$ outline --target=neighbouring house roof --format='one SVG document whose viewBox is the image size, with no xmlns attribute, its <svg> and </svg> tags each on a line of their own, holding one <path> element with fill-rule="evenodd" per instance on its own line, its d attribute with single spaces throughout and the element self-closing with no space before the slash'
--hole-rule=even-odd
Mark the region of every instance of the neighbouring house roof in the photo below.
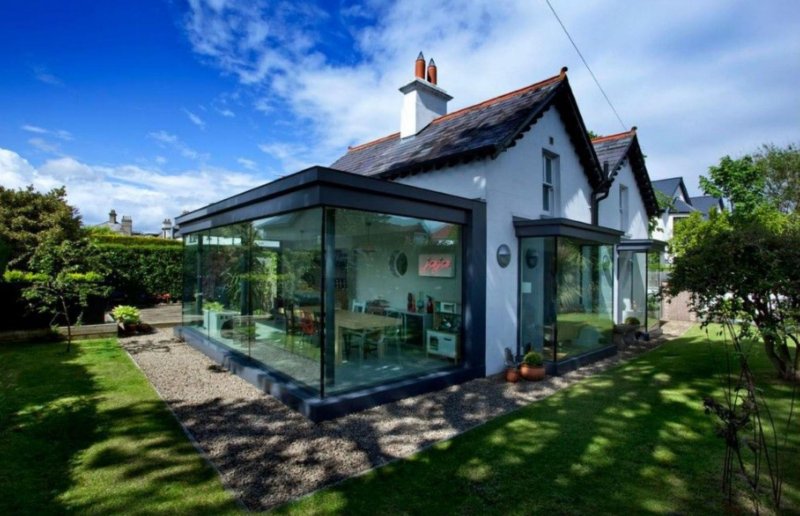
<svg viewBox="0 0 800 516">
<path fill-rule="evenodd" d="M 674 198 L 678 188 L 680 188 L 685 199 L 690 200 L 687 190 L 683 181 L 682 177 L 675 177 L 661 180 L 652 181 L 652 186 L 659 191 L 671 199 Z"/>
<path fill-rule="evenodd" d="M 670 213 L 681 214 L 688 214 L 692 212 L 697 211 L 693 206 L 685 202 L 680 199 L 674 199 L 673 203 L 673 207 L 670 209 Z"/>
<path fill-rule="evenodd" d="M 638 142 L 636 126 L 629 131 L 596 138 L 592 141 L 598 160 L 605 173 L 606 162 L 608 167 L 607 174 L 607 182 L 610 186 L 627 158 L 628 159 L 649 217 L 656 215 L 661 211 L 659 207 L 655 192 L 647 171 L 643 154 Z"/>
<path fill-rule="evenodd" d="M 707 216 L 712 208 L 716 208 L 720 212 L 724 207 L 722 200 L 716 197 L 707 195 L 705 196 L 701 196 L 691 197 L 690 200 L 693 207 Z"/>
<path fill-rule="evenodd" d="M 401 139 L 398 132 L 367 143 L 349 148 L 348 152 L 333 163 L 331 168 L 388 179 L 410 175 L 486 157 L 494 158 L 515 144 L 549 108 L 554 106 L 558 109 L 591 186 L 596 188 L 602 185 L 604 178 L 567 79 L 564 68 L 561 74 L 528 86 L 436 118 L 416 135 Z"/>
</svg>

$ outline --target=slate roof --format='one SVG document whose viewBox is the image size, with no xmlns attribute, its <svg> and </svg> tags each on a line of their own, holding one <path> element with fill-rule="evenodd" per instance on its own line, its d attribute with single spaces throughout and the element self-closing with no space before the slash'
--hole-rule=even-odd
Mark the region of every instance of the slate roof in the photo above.
<svg viewBox="0 0 800 516">
<path fill-rule="evenodd" d="M 680 177 L 651 181 L 654 188 L 670 198 L 672 198 L 676 192 L 677 188 L 679 187 L 682 182 L 682 178 Z"/>
<path fill-rule="evenodd" d="M 391 179 L 486 157 L 495 157 L 513 145 L 551 106 L 555 105 L 565 120 L 565 126 L 576 149 L 590 184 L 594 187 L 602 185 L 603 177 L 567 79 L 565 68 L 559 75 L 437 118 L 416 135 L 401 139 L 398 132 L 371 142 L 350 148 L 346 154 L 333 163 L 330 167 L 359 174 Z"/>
<path fill-rule="evenodd" d="M 703 196 L 691 197 L 690 200 L 693 207 L 707 216 L 712 208 L 716 208 L 719 212 L 722 208 L 721 200 L 717 197 L 705 195 L 707 196 Z"/>
<path fill-rule="evenodd" d="M 614 135 L 599 137 L 591 140 L 598 158 L 599 163 L 603 166 L 608 162 L 609 173 L 614 174 L 616 168 L 620 166 L 622 161 L 626 156 L 635 136 L 637 136 L 633 130 Z"/>
<path fill-rule="evenodd" d="M 649 216 L 657 215 L 660 210 L 656 196 L 645 165 L 644 157 L 638 142 L 636 126 L 629 131 L 596 138 L 592 141 L 598 161 L 603 169 L 608 165 L 606 183 L 609 188 L 624 163 L 625 159 L 629 161 L 642 198 Z"/>
<path fill-rule="evenodd" d="M 692 212 L 697 211 L 693 206 L 685 202 L 680 199 L 674 199 L 673 204 L 673 208 L 670 209 L 670 213 L 683 214 L 688 214 Z"/>
</svg>

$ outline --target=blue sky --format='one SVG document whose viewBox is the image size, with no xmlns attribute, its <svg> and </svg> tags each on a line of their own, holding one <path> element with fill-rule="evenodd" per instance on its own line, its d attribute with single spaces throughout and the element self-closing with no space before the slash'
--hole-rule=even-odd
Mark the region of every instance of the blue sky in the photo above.
<svg viewBox="0 0 800 516">
<path fill-rule="evenodd" d="M 411 78 L 414 58 L 421 49 L 439 65 L 439 84 L 455 97 L 449 108 L 456 109 L 552 76 L 565 64 L 587 126 L 601 134 L 620 132 L 621 128 L 543 0 L 496 1 L 294 2 L 230 0 L 71 2 L 29 0 L 4 3 L 0 22 L 0 113 L 0 185 L 15 188 L 30 183 L 43 190 L 63 184 L 87 223 L 101 222 L 111 208 L 133 217 L 136 231 L 157 231 L 161 220 L 314 164 L 328 164 L 351 146 L 398 130 L 401 97 L 396 89 Z M 741 155 L 768 141 L 780 144 L 800 141 L 800 2 L 676 1 L 551 1 L 616 106 L 627 128 L 636 124 L 653 179 L 684 175 L 691 193 L 697 193 L 697 177 L 724 154 Z"/>
</svg>

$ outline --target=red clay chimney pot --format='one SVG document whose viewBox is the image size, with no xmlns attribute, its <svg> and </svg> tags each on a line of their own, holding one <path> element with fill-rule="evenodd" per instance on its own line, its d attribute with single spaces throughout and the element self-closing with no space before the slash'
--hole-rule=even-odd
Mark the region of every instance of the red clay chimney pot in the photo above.
<svg viewBox="0 0 800 516">
<path fill-rule="evenodd" d="M 420 52 L 415 62 L 415 77 L 421 79 L 425 79 L 425 60 L 422 52 Z"/>
<path fill-rule="evenodd" d="M 427 81 L 435 85 L 437 84 L 437 68 L 435 63 L 433 59 L 430 59 L 428 66 L 427 73 Z"/>
</svg>

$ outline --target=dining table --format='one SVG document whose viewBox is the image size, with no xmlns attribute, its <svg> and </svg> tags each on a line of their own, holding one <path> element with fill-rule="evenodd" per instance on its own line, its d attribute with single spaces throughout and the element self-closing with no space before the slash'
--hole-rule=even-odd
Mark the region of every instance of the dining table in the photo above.
<svg viewBox="0 0 800 516">
<path fill-rule="evenodd" d="M 343 359 L 344 341 L 344 330 L 365 333 L 372 331 L 380 331 L 389 328 L 402 325 L 402 318 L 390 317 L 383 315 L 336 309 L 334 318 L 336 335 L 335 338 L 335 349 L 336 363 L 342 363 Z M 381 339 L 378 344 L 378 355 L 380 359 L 384 356 L 386 349 L 385 339 Z"/>
</svg>

